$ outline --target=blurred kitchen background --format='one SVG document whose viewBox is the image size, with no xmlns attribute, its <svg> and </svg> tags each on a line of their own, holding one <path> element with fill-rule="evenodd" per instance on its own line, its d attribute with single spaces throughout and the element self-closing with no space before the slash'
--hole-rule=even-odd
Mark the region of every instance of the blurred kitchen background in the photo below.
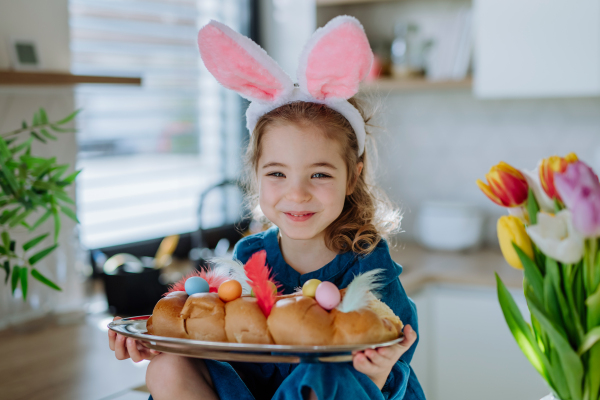
<svg viewBox="0 0 600 400">
<path fill-rule="evenodd" d="M 80 225 L 65 217 L 58 248 L 39 267 L 64 289 L 60 293 L 32 281 L 26 302 L 18 290 L 14 299 L 8 286 L 0 285 L 0 393 L 5 399 L 145 399 L 144 375 L 147 362 L 117 361 L 107 345 L 106 325 L 113 315 L 148 315 L 166 287 L 213 256 L 227 256 L 241 236 L 264 228 L 244 218 L 242 193 L 236 183 L 247 138 L 243 116 L 247 103 L 234 93 L 221 88 L 200 62 L 196 40 L 198 29 L 213 18 L 256 40 L 293 77 L 299 52 L 313 31 L 337 15 L 353 15 L 362 22 L 377 59 L 360 95 L 374 104 L 378 183 L 403 211 L 402 232 L 393 239 L 393 258 L 405 267 L 400 280 L 418 306 L 421 340 L 412 364 L 430 400 L 507 399 L 537 400 L 551 392 L 518 348 L 505 323 L 496 299 L 494 270 L 507 282 L 522 309 L 526 308 L 521 289 L 522 274 L 504 263 L 495 238 L 495 221 L 505 211 L 491 203 L 474 184 L 499 160 L 532 171 L 541 158 L 573 152 L 594 168 L 600 168 L 600 2 L 596 0 L 315 0 L 0 0 L 0 132 L 11 132 L 42 106 L 53 120 L 82 108 L 75 122 L 77 133 L 62 134 L 59 141 L 33 145 L 35 153 L 83 170 L 72 189 Z M 37 61 L 28 67 L 14 60 L 14 45 L 19 42 L 33 43 Z M 12 236 L 26 238 L 26 230 L 15 229 Z"/>
</svg>

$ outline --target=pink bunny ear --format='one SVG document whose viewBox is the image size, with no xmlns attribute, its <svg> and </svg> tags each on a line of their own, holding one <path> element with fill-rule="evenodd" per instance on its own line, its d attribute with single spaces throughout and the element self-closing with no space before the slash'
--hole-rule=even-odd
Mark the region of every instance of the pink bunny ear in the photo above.
<svg viewBox="0 0 600 400">
<path fill-rule="evenodd" d="M 293 89 L 293 83 L 289 77 L 265 51 L 250 39 L 234 31 L 224 24 L 212 20 L 200 30 L 198 36 L 198 43 L 201 56 L 204 63 L 213 76 L 226 88 L 234 90 L 247 99 L 268 102 L 274 101 L 288 95 Z"/>
<path fill-rule="evenodd" d="M 361 24 L 356 18 L 348 16 L 338 16 L 316 31 L 306 45 L 301 55 L 298 70 L 298 80 L 300 88 L 317 99 L 322 100 L 335 98 L 348 99 L 358 92 L 360 83 L 368 74 L 374 57 Z"/>
</svg>

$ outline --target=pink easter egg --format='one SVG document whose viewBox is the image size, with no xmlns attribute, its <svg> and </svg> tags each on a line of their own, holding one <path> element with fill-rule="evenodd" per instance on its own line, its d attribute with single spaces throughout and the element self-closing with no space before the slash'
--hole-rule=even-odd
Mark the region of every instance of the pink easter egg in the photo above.
<svg viewBox="0 0 600 400">
<path fill-rule="evenodd" d="M 339 289 L 332 283 L 326 281 L 319 284 L 316 290 L 315 299 L 320 306 L 326 310 L 330 310 L 336 307 L 340 303 L 341 297 Z"/>
</svg>

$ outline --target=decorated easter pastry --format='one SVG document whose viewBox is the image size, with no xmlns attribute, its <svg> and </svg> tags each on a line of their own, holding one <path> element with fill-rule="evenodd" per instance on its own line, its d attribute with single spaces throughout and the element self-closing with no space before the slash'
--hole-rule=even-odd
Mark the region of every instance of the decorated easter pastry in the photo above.
<svg viewBox="0 0 600 400">
<path fill-rule="evenodd" d="M 278 294 L 279 284 L 272 279 L 270 269 L 266 264 L 266 252 L 263 250 L 251 256 L 244 266 L 234 261 L 220 262 L 211 269 L 197 272 L 172 286 L 168 294 L 156 304 L 152 317 L 147 322 L 148 333 L 156 335 L 219 342 L 295 345 L 335 345 L 380 343 L 398 338 L 402 331 L 402 322 L 385 303 L 378 300 L 373 293 L 382 286 L 377 282 L 381 270 L 373 270 L 357 276 L 345 289 L 339 290 L 333 283 L 310 280 L 305 283 L 304 287 L 289 295 Z"/>
</svg>

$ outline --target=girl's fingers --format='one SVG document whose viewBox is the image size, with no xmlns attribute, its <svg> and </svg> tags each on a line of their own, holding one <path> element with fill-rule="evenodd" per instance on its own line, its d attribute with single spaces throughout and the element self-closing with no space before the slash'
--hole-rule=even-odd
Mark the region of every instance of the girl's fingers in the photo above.
<svg viewBox="0 0 600 400">
<path fill-rule="evenodd" d="M 379 354 L 386 359 L 389 360 L 397 361 L 400 357 L 405 351 L 403 349 L 399 344 L 396 344 L 391 346 L 385 347 L 381 347 L 377 349 L 378 354 Z"/>
<path fill-rule="evenodd" d="M 353 358 L 353 365 L 356 370 L 365 374 L 369 376 L 376 376 L 380 369 L 370 362 L 366 355 L 362 353 L 357 353 Z"/>
<path fill-rule="evenodd" d="M 141 361 L 144 359 L 137 347 L 137 342 L 136 340 L 131 338 L 127 338 L 126 341 L 126 347 L 129 354 L 132 360 L 132 361 L 136 363 Z"/>
<path fill-rule="evenodd" d="M 390 360 L 386 358 L 379 354 L 377 350 L 371 349 L 367 349 L 364 351 L 364 355 L 370 360 L 370 362 L 378 366 L 382 366 L 382 364 L 387 363 L 389 364 Z"/>
<path fill-rule="evenodd" d="M 117 335 L 117 337 L 115 343 L 115 355 L 118 360 L 124 360 L 130 357 L 127 351 L 125 343 L 126 337 L 122 335 Z"/>
<path fill-rule="evenodd" d="M 116 332 L 109 329 L 108 331 L 109 345 L 110 349 L 114 351 L 115 349 L 115 342 L 117 335 L 117 333 Z M 120 317 L 116 317 L 112 320 L 114 321 L 122 318 Z"/>
<path fill-rule="evenodd" d="M 405 348 L 405 351 L 413 345 L 417 338 L 417 335 L 410 325 L 406 325 L 404 329 L 404 335 L 405 337 L 403 341 L 398 344 L 402 347 Z"/>
</svg>

